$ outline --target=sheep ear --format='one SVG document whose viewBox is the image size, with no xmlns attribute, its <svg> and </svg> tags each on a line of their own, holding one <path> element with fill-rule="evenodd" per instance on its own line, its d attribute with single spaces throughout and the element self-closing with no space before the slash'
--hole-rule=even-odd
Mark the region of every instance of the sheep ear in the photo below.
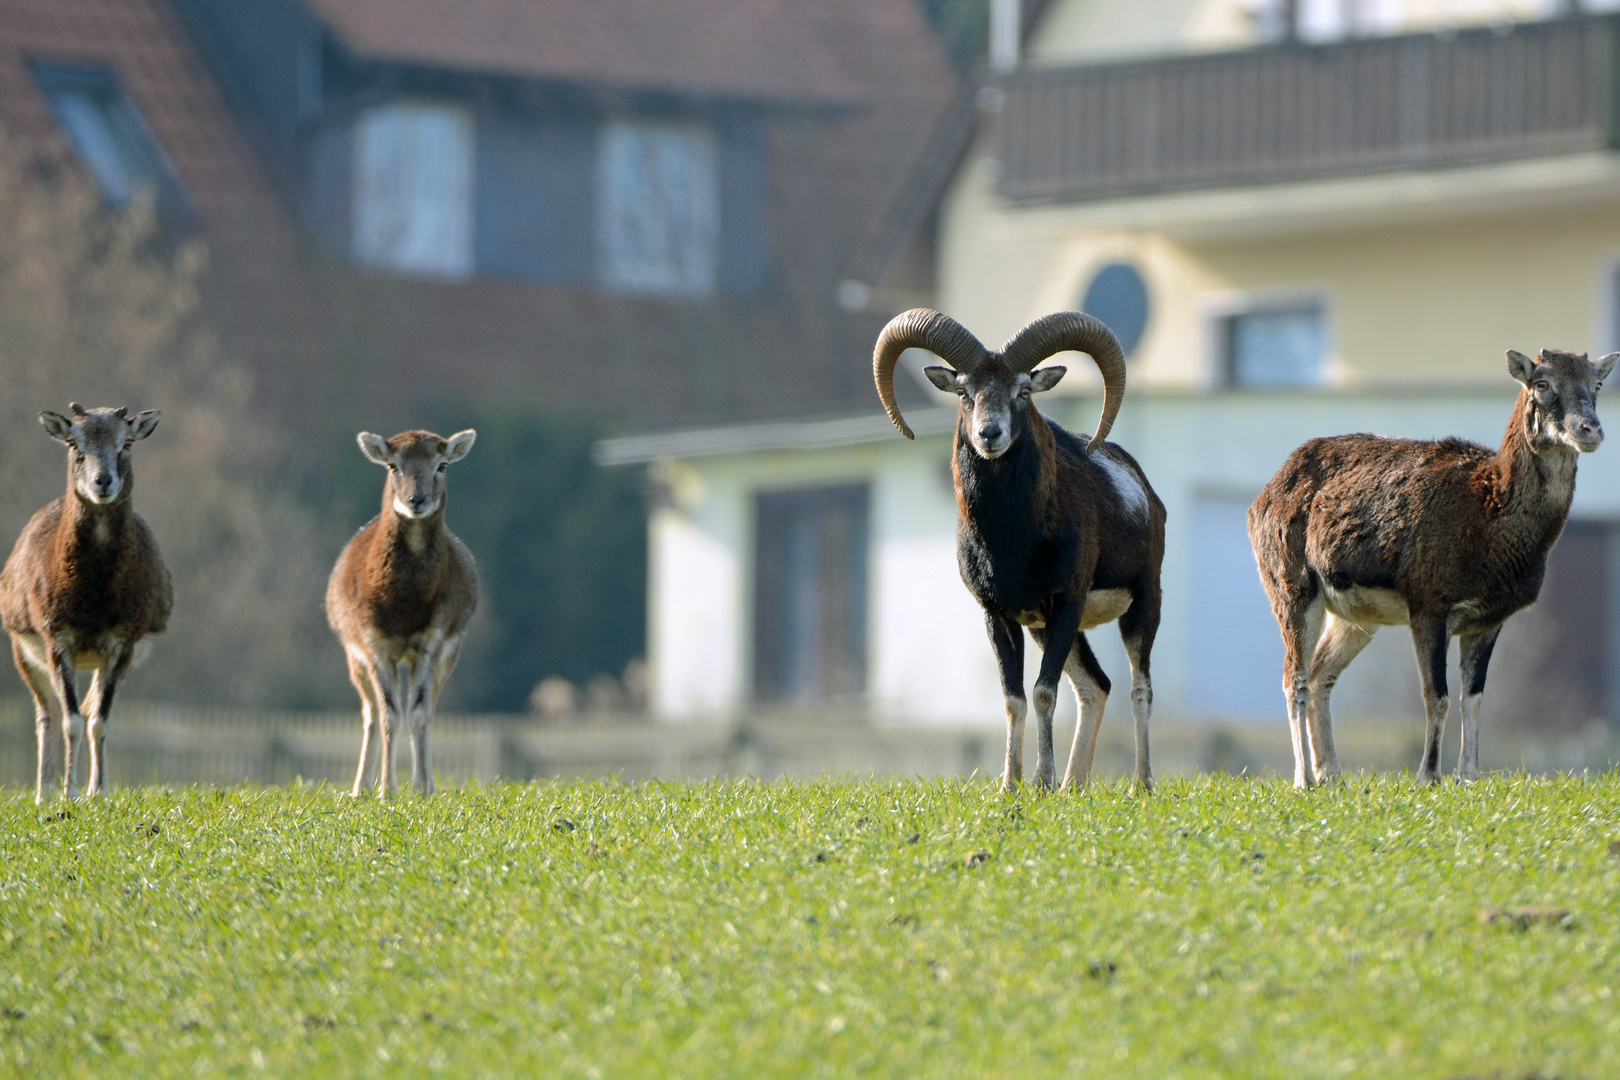
<svg viewBox="0 0 1620 1080">
<path fill-rule="evenodd" d="M 954 393 L 957 388 L 956 382 L 957 372 L 947 367 L 941 366 L 930 366 L 924 368 L 924 374 L 935 387 L 942 391 Z"/>
<path fill-rule="evenodd" d="M 1030 373 L 1032 391 L 1039 392 L 1050 390 L 1058 384 L 1066 372 L 1066 367 L 1055 365 L 1049 367 L 1038 369 Z"/>
<path fill-rule="evenodd" d="M 1620 360 L 1620 352 L 1614 352 L 1601 357 L 1593 364 L 1597 375 L 1597 384 L 1600 388 L 1617 363 Z"/>
<path fill-rule="evenodd" d="M 378 464 L 385 466 L 389 464 L 389 451 L 387 443 L 381 436 L 370 432 L 363 431 L 357 434 L 357 442 L 360 448 L 367 458 Z"/>
<path fill-rule="evenodd" d="M 73 445 L 72 428 L 72 422 L 60 414 L 50 411 L 44 411 L 39 414 L 40 422 L 50 436 L 54 439 L 69 445 Z"/>
<path fill-rule="evenodd" d="M 455 462 L 466 456 L 474 444 L 477 432 L 473 429 L 466 429 L 451 436 L 447 441 L 448 445 L 445 454 L 446 463 Z"/>
<path fill-rule="evenodd" d="M 158 424 L 161 415 L 159 410 L 146 410 L 129 419 L 132 439 L 141 440 L 152 434 Z"/>
<path fill-rule="evenodd" d="M 1509 373 L 1513 378 L 1527 386 L 1531 383 L 1537 365 L 1533 360 L 1521 353 L 1514 350 L 1507 350 L 1506 355 Z"/>
</svg>

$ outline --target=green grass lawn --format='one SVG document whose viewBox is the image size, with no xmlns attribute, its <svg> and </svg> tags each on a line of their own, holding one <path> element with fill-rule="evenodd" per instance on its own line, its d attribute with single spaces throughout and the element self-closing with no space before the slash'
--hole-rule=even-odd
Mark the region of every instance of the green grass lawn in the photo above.
<svg viewBox="0 0 1620 1080">
<path fill-rule="evenodd" d="M 0 796 L 0 1075 L 208 1076 L 786 1076 L 1501 1077 L 1620 1077 L 1620 919 L 1620 778 L 1591 780 L 1496 778 L 1418 791 L 1406 777 L 1359 777 L 1340 789 L 1300 796 L 1280 781 L 1170 780 L 1149 800 L 1106 785 L 1078 797 L 1000 797 L 989 782 L 471 785 L 424 799 L 352 802 L 329 788 L 127 789 L 94 803 L 38 808 L 17 788 Z M 1481 921 L 1486 908 L 1560 908 L 1567 919 Z"/>
</svg>

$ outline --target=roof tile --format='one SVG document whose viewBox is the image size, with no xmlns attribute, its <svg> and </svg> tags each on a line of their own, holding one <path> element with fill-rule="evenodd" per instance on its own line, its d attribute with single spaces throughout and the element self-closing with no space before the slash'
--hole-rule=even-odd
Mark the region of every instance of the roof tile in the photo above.
<svg viewBox="0 0 1620 1080">
<path fill-rule="evenodd" d="M 367 58 L 561 81 L 587 81 L 634 89 L 650 89 L 764 100 L 838 103 L 856 100 L 860 89 L 811 27 L 813 5 L 773 0 L 497 0 L 307 0 L 349 49 Z"/>
</svg>

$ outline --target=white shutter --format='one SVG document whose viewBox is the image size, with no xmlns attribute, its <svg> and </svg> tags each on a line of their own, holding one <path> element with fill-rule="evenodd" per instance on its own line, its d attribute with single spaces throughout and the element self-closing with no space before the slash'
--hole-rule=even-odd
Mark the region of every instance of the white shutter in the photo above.
<svg viewBox="0 0 1620 1080">
<path fill-rule="evenodd" d="M 1247 502 L 1233 499 L 1201 498 L 1194 500 L 1192 517 L 1193 571 L 1189 652 L 1191 683 L 1187 697 L 1189 713 L 1211 719 L 1286 721 L 1286 713 L 1282 691 L 1282 649 L 1280 633 L 1259 578 L 1247 533 Z"/>
<path fill-rule="evenodd" d="M 357 124 L 354 178 L 354 256 L 360 264 L 405 272 L 461 277 L 472 272 L 472 182 L 473 136 L 471 119 L 465 111 L 454 107 L 417 104 L 392 104 L 367 110 Z"/>
<path fill-rule="evenodd" d="M 621 291 L 659 295 L 706 296 L 715 292 L 720 218 L 717 149 L 713 133 L 700 125 L 616 121 L 603 128 L 598 157 L 598 243 L 602 284 Z"/>
</svg>

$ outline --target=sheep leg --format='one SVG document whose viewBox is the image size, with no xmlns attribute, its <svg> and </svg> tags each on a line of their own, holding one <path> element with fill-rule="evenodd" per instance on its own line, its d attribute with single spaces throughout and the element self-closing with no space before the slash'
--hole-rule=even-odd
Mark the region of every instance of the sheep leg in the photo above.
<svg viewBox="0 0 1620 1080">
<path fill-rule="evenodd" d="M 379 751 L 376 789 L 380 797 L 386 797 L 397 789 L 394 763 L 393 740 L 401 725 L 402 704 L 406 699 L 406 672 L 409 666 L 402 662 L 377 663 L 373 660 L 376 687 L 381 705 L 381 723 L 379 727 Z"/>
<path fill-rule="evenodd" d="M 1040 790 L 1050 790 L 1056 786 L 1053 723 L 1059 683 L 1067 662 L 1077 640 L 1084 598 L 1083 594 L 1077 598 L 1059 597 L 1048 615 L 1046 627 L 1036 638 L 1043 650 L 1042 661 L 1034 689 L 1033 704 L 1037 721 L 1037 755 L 1036 780 Z"/>
<path fill-rule="evenodd" d="M 1023 691 L 1024 636 L 1021 626 L 992 613 L 986 612 L 986 625 L 998 662 L 1008 723 L 1008 737 L 1002 787 L 1003 792 L 1012 792 L 1023 779 L 1023 746 L 1024 724 L 1027 707 Z"/>
<path fill-rule="evenodd" d="M 1421 785 L 1435 784 L 1440 778 L 1439 753 L 1448 709 L 1446 659 L 1449 637 L 1444 619 L 1413 617 L 1410 625 L 1421 679 L 1426 717 L 1425 745 L 1416 781 Z"/>
<path fill-rule="evenodd" d="M 362 739 L 356 776 L 351 792 L 351 797 L 358 798 L 363 794 L 368 762 L 371 753 L 373 737 L 379 720 L 375 690 L 370 669 L 363 656 L 350 651 L 347 655 L 349 677 L 361 699 Z"/>
<path fill-rule="evenodd" d="M 1330 698 L 1337 681 L 1349 664 L 1365 647 L 1376 631 L 1376 625 L 1368 627 L 1342 619 L 1330 613 L 1310 668 L 1307 720 L 1314 767 L 1315 783 L 1322 785 L 1339 780 L 1341 771 L 1333 742 Z"/>
<path fill-rule="evenodd" d="M 122 680 L 130 669 L 134 654 L 132 643 L 122 643 L 109 661 L 95 671 L 87 697 L 87 737 L 90 761 L 86 794 L 92 796 L 101 794 L 106 788 L 105 758 L 105 745 L 106 725 L 114 696 Z"/>
<path fill-rule="evenodd" d="M 1459 703 L 1462 735 L 1457 772 L 1459 779 L 1470 783 L 1479 778 L 1478 749 L 1478 716 L 1483 696 L 1487 669 L 1500 629 L 1499 625 L 1478 634 L 1463 636 L 1460 641 L 1460 679 L 1462 686 L 1462 695 Z"/>
<path fill-rule="evenodd" d="M 1153 696 L 1150 671 L 1150 657 L 1159 622 L 1160 610 L 1157 582 L 1139 596 L 1121 617 L 1119 626 L 1132 674 L 1131 702 L 1135 737 L 1135 786 L 1146 794 L 1153 790 L 1149 735 Z"/>
<path fill-rule="evenodd" d="M 51 688 L 63 710 L 64 771 L 63 782 L 64 795 L 71 800 L 79 796 L 77 782 L 79 756 L 84 736 L 85 724 L 77 691 L 76 674 L 72 657 L 48 634 L 43 640 L 46 670 L 50 678 Z"/>
<path fill-rule="evenodd" d="M 1309 700 L 1309 674 L 1316 645 L 1321 634 L 1325 611 L 1324 601 L 1319 594 L 1306 601 L 1290 605 L 1286 618 L 1282 623 L 1285 654 L 1283 688 L 1287 705 L 1295 768 L 1294 787 L 1300 790 L 1309 789 L 1313 785 L 1314 773 L 1307 720 Z"/>
<path fill-rule="evenodd" d="M 1080 790 L 1086 786 L 1093 764 L 1097 739 L 1111 684 L 1092 651 L 1084 633 L 1079 633 L 1065 669 L 1077 698 L 1078 720 L 1062 787 L 1065 792 Z"/>
<path fill-rule="evenodd" d="M 442 643 L 420 650 L 412 666 L 407 710 L 412 752 L 412 786 L 421 795 L 432 795 L 435 790 L 432 773 L 428 729 L 432 706 L 432 699 L 436 696 L 434 686 L 439 666 Z"/>
<path fill-rule="evenodd" d="M 462 637 L 458 636 L 446 641 L 440 652 L 434 676 L 429 709 L 436 709 L 437 700 L 444 684 L 458 663 Z"/>
<path fill-rule="evenodd" d="M 55 751 L 51 737 L 54 718 L 49 677 L 36 656 L 24 646 L 20 636 L 12 635 L 12 651 L 14 662 L 34 701 L 37 751 L 36 804 L 44 804 L 55 774 Z"/>
</svg>

